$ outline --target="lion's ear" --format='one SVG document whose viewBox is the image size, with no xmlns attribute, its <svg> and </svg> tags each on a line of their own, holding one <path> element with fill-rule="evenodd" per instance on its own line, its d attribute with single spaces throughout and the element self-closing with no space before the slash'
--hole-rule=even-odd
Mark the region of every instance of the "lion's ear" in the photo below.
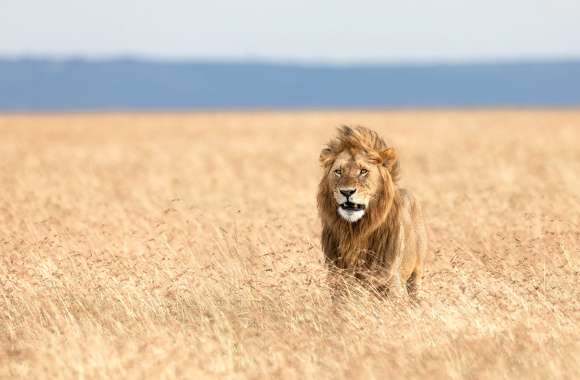
<svg viewBox="0 0 580 380">
<path fill-rule="evenodd" d="M 321 166 L 324 167 L 328 166 L 334 159 L 334 155 L 331 149 L 330 148 L 326 148 L 321 151 L 319 159 L 320 163 Z"/>
<path fill-rule="evenodd" d="M 397 154 L 394 148 L 390 147 L 381 152 L 380 155 L 383 161 L 383 165 L 390 171 L 394 167 L 397 160 L 398 159 Z"/>
</svg>

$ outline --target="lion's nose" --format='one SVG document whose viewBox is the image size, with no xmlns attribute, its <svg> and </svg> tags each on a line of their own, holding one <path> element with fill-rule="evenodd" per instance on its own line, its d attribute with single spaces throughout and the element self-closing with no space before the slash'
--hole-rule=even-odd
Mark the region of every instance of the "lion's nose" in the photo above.
<svg viewBox="0 0 580 380">
<path fill-rule="evenodd" d="M 350 196 L 356 192 L 356 189 L 341 189 L 340 192 L 343 195 L 348 198 Z"/>
</svg>

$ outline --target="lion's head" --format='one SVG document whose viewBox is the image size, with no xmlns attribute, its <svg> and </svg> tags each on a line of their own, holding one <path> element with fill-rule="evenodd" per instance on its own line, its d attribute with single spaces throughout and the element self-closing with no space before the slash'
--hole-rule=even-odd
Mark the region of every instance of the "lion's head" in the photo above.
<svg viewBox="0 0 580 380">
<path fill-rule="evenodd" d="M 347 126 L 339 127 L 337 138 L 333 140 L 321 151 L 320 161 L 324 174 L 319 186 L 318 203 L 322 218 L 331 224 L 335 222 L 344 225 L 348 225 L 351 231 L 354 226 L 369 227 L 382 222 L 393 202 L 395 187 L 399 174 L 399 166 L 395 150 L 387 145 L 376 133 L 363 127 L 352 128 Z"/>
</svg>

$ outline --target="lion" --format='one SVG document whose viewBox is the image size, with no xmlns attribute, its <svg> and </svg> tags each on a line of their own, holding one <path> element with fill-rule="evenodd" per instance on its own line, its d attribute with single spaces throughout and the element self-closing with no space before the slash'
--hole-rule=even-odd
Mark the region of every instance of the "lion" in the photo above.
<svg viewBox="0 0 580 380">
<path fill-rule="evenodd" d="M 376 132 L 361 126 L 355 127 L 343 126 L 338 129 L 338 136 L 321 151 L 320 160 L 324 173 L 319 185 L 317 200 L 322 227 L 322 247 L 326 262 L 333 273 L 348 272 L 381 293 L 401 295 L 405 292 L 416 299 L 420 289 L 427 249 L 427 233 L 420 205 L 414 196 L 408 191 L 398 187 L 400 167 L 396 151 L 386 143 Z"/>
</svg>

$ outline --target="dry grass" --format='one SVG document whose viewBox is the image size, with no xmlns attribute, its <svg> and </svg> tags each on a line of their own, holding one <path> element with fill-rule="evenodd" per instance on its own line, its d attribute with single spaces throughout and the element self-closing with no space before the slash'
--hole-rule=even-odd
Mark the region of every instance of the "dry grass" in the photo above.
<svg viewBox="0 0 580 380">
<path fill-rule="evenodd" d="M 229 378 L 233 379 L 480 378 L 580 378 L 580 112 L 427 112 L 150 115 L 0 116 L 0 378 Z M 320 147 L 341 123 L 363 124 L 382 132 L 402 153 L 403 183 L 421 198 L 431 229 L 431 258 L 424 283 L 424 304 L 418 307 L 377 299 L 359 288 L 342 308 L 333 307 L 325 282 L 314 194 L 320 174 L 317 162 Z"/>
</svg>

